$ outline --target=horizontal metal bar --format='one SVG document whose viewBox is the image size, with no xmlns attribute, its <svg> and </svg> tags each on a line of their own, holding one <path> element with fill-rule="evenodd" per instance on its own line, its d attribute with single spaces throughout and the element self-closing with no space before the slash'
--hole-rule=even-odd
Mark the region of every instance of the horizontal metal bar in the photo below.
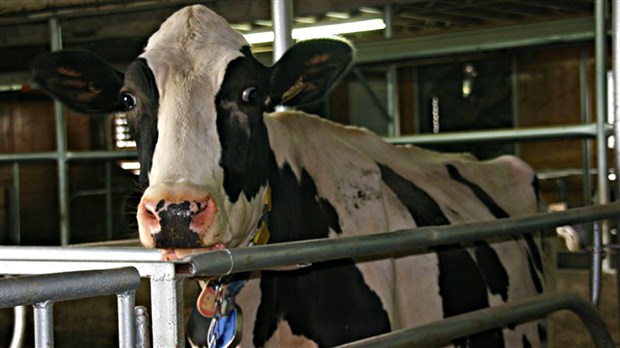
<svg viewBox="0 0 620 348">
<path fill-rule="evenodd" d="M 467 132 L 449 132 L 438 134 L 429 134 L 383 138 L 388 142 L 396 144 L 432 144 L 505 141 L 547 140 L 569 138 L 596 138 L 596 124 L 590 124 L 548 127 L 513 129 L 501 129 Z M 67 161 L 86 161 L 109 160 L 136 159 L 138 154 L 134 151 L 81 151 L 77 152 L 66 152 Z M 42 152 L 39 153 L 0 154 L 0 163 L 54 161 L 58 159 L 58 152 Z M 606 125 L 605 132 L 607 137 L 612 134 L 614 128 L 610 125 Z"/>
<path fill-rule="evenodd" d="M 616 347 L 605 323 L 593 306 L 577 295 L 565 293 L 548 293 L 505 305 L 497 306 L 443 319 L 436 322 L 414 328 L 401 330 L 342 345 L 337 348 L 404 347 L 441 347 L 450 345 L 452 340 L 461 337 L 499 327 L 504 327 L 517 323 L 521 323 L 542 318 L 553 312 L 561 310 L 570 310 L 577 314 L 588 330 L 597 348 L 609 348 Z"/>
<path fill-rule="evenodd" d="M 137 289 L 140 283 L 140 276 L 137 270 L 131 267 L 117 269 L 71 272 L 39 275 L 7 278 L 0 279 L 0 308 L 6 308 L 21 305 L 33 305 L 37 303 L 62 301 L 90 297 L 118 294 Z"/>
<path fill-rule="evenodd" d="M 453 132 L 395 137 L 390 137 L 384 138 L 386 141 L 395 144 L 414 144 L 418 145 L 429 144 L 441 144 L 464 143 L 482 142 L 503 141 L 523 141 L 564 139 L 571 138 L 592 138 L 596 137 L 597 131 L 595 122 L 590 124 L 548 127 L 512 129 L 500 129 L 480 131 L 462 132 Z M 605 130 L 606 136 L 612 135 L 613 129 L 612 125 L 607 125 Z"/>
<path fill-rule="evenodd" d="M 616 203 L 571 209 L 561 212 L 540 214 L 457 225 L 433 226 L 360 236 L 313 240 L 258 246 L 250 248 L 238 248 L 212 251 L 190 256 L 181 260 L 177 265 L 177 272 L 199 277 L 287 266 L 292 266 L 351 257 L 387 256 L 393 253 L 401 253 L 441 245 L 470 242 L 518 235 L 560 225 L 615 218 L 620 218 L 620 203 Z"/>
<path fill-rule="evenodd" d="M 136 159 L 138 154 L 134 151 L 71 151 L 65 153 L 65 159 L 68 161 L 85 161 L 108 160 Z M 39 153 L 26 153 L 4 154 L 0 154 L 0 163 L 29 162 L 56 161 L 60 155 L 56 152 L 41 152 Z"/>
<path fill-rule="evenodd" d="M 454 33 L 381 40 L 357 44 L 356 62 L 360 64 L 448 55 L 464 54 L 522 47 L 538 46 L 590 40 L 594 39 L 594 17 L 581 18 L 503 27 Z"/>
<path fill-rule="evenodd" d="M 161 255 L 158 250 L 150 249 L 146 249 L 142 247 L 48 247 L 26 246 L 0 246 L 0 261 L 13 261 L 17 260 L 30 261 L 70 261 L 103 262 L 107 261 L 120 262 L 128 262 L 161 261 Z"/>
</svg>

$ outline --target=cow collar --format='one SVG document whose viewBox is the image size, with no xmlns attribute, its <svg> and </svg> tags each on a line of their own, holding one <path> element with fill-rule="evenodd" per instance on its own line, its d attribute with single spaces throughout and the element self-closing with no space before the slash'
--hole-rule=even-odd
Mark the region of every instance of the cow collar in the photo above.
<svg viewBox="0 0 620 348">
<path fill-rule="evenodd" d="M 236 303 L 235 299 L 249 278 L 251 272 L 246 272 L 228 276 L 229 275 L 222 276 L 217 279 L 200 283 L 202 289 L 196 303 L 197 311 L 204 317 L 211 319 L 207 337 L 208 342 L 208 347 L 216 347 L 220 348 L 225 347 L 236 346 L 241 338 L 242 324 L 242 316 L 241 309 Z M 269 220 L 269 215 L 272 209 L 271 192 L 270 186 L 267 185 L 262 214 L 254 230 L 249 239 L 248 247 L 267 244 L 270 237 L 270 232 L 268 228 Z"/>
</svg>

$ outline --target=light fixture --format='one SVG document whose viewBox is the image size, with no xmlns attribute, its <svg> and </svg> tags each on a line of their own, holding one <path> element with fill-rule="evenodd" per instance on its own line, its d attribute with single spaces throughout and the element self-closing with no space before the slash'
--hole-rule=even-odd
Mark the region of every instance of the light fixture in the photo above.
<svg viewBox="0 0 620 348">
<path fill-rule="evenodd" d="M 326 37 L 343 34 L 379 30 L 386 28 L 383 19 L 377 18 L 373 19 L 369 19 L 343 22 L 338 23 L 296 28 L 292 29 L 292 37 L 296 40 L 302 40 L 322 37 Z M 274 35 L 273 31 L 260 31 L 262 32 L 248 33 L 243 35 L 249 43 L 252 44 L 272 42 L 274 39 Z"/>
</svg>

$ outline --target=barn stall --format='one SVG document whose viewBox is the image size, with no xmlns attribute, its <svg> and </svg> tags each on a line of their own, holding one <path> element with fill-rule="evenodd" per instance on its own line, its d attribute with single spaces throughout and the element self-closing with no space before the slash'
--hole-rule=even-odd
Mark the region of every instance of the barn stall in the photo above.
<svg viewBox="0 0 620 348">
<path fill-rule="evenodd" d="M 606 73 L 611 50 L 605 31 L 607 13 L 616 7 L 592 1 L 538 3 L 524 0 L 462 3 L 447 1 L 349 1 L 286 2 L 274 1 L 274 12 L 267 1 L 205 2 L 243 33 L 255 34 L 274 29 L 280 34 L 290 28 L 381 19 L 385 29 L 345 34 L 357 47 L 357 63 L 322 105 L 314 105 L 308 110 L 339 122 L 367 127 L 395 143 L 410 143 L 446 151 L 468 151 L 483 159 L 511 152 L 524 159 L 538 171 L 544 200 L 569 208 L 609 203 L 615 193 L 615 155 L 610 146 L 613 103 L 606 103 L 608 80 Z M 8 3 L 2 5 L 1 104 L 1 221 L 0 243 L 9 246 L 42 246 L 28 249 L 8 247 L 0 249 L 4 274 L 29 274 L 77 270 L 85 259 L 101 261 L 91 268 L 111 268 L 106 262 L 143 262 L 153 269 L 138 269 L 143 278 L 188 271 L 180 265 L 176 271 L 158 261 L 160 254 L 138 251 L 120 255 L 111 250 L 71 249 L 57 248 L 76 244 L 121 240 L 136 237 L 132 217 L 139 189 L 134 185 L 135 156 L 124 119 L 119 115 L 87 119 L 56 106 L 29 82 L 28 65 L 37 54 L 61 48 L 89 48 L 121 68 L 138 55 L 148 37 L 172 11 L 194 2 L 53 1 L 36 3 Z M 593 225 L 574 222 L 579 250 L 559 253 L 560 283 L 595 303 L 608 318 L 608 326 L 617 341 L 618 319 L 613 256 L 613 230 L 609 224 Z M 154 335 L 165 335 L 160 326 L 176 316 L 167 338 L 156 338 L 153 342 L 173 342 L 182 326 L 177 303 L 160 298 L 165 291 L 181 294 L 177 282 L 150 283 L 160 313 L 152 310 Z M 267 63 L 289 43 L 276 34 L 274 50 L 270 41 L 255 44 L 254 51 Z M 55 328 L 58 345 L 77 328 Z M 3 327 L 11 328 L 13 311 L 2 310 Z M 44 265 L 18 266 L 19 260 L 43 261 Z M 586 338 L 568 338 L 568 342 L 589 342 Z M 223 274 L 233 266 L 225 263 L 220 270 Z M 98 333 L 116 340 L 115 328 L 111 334 Z M 187 266 L 200 274 L 200 266 Z M 608 286 L 601 293 L 598 283 Z M 10 341 L 8 330 L 3 342 Z M 588 277 L 594 285 L 588 289 Z"/>
</svg>

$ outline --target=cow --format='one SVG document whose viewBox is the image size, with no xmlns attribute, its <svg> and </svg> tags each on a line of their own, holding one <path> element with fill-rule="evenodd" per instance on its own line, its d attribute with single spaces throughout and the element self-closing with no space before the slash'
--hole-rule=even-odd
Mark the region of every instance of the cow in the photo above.
<svg viewBox="0 0 620 348">
<path fill-rule="evenodd" d="M 509 155 L 482 162 L 467 154 L 444 154 L 412 146 L 392 146 L 365 129 L 342 125 L 293 109 L 320 100 L 351 66 L 355 50 L 344 38 L 316 39 L 296 43 L 270 68 L 256 60 L 246 40 L 215 12 L 199 4 L 178 10 L 151 36 L 142 54 L 122 74 L 91 52 L 76 50 L 53 52 L 36 59 L 32 68 L 35 82 L 43 90 L 83 115 L 125 113 L 130 121 L 141 167 L 138 182 L 145 188 L 137 210 L 140 241 L 145 247 L 161 249 L 164 260 L 174 261 L 194 253 L 262 244 L 369 234 L 421 227 L 482 221 L 534 213 L 539 209 L 536 178 L 529 165 Z M 214 338 L 219 345 L 227 345 L 209 327 L 211 322 L 225 328 L 228 324 L 210 319 L 233 318 L 243 329 L 239 345 L 263 347 L 328 347 L 528 297 L 545 291 L 544 264 L 546 260 L 539 235 L 460 245 L 447 245 L 381 259 L 349 259 L 319 263 L 288 271 L 268 270 L 204 281 L 197 309 L 190 318 L 188 343 L 202 347 Z M 454 341 L 456 347 L 544 347 L 548 335 L 543 321 L 480 332 Z M 225 312 L 221 303 L 214 307 L 213 297 L 224 296 L 229 303 Z"/>
</svg>

